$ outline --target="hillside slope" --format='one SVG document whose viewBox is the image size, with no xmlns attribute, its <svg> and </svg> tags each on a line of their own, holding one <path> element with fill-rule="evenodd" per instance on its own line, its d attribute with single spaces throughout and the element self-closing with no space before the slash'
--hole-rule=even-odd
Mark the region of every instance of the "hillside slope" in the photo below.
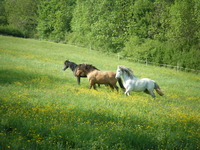
<svg viewBox="0 0 200 150">
<path fill-rule="evenodd" d="M 10 148 L 17 149 L 118 149 L 198 149 L 200 140 L 199 130 L 200 122 L 200 112 L 199 105 L 200 95 L 199 91 L 200 87 L 200 76 L 195 74 L 179 72 L 165 68 L 144 65 L 117 59 L 115 55 L 108 55 L 74 46 L 30 39 L 26 39 L 2 36 L 0 36 L 0 113 L 1 117 L 0 136 L 0 147 L 4 149 Z M 164 98 L 157 95 L 157 99 L 153 100 L 151 96 L 141 93 L 131 92 L 131 96 L 126 97 L 122 91 L 118 92 L 112 90 L 102 85 L 97 91 L 88 89 L 89 84 L 86 78 L 81 80 L 81 85 L 78 86 L 71 70 L 62 71 L 63 63 L 66 59 L 79 63 L 87 63 L 92 64 L 102 70 L 116 71 L 118 65 L 123 65 L 131 68 L 136 76 L 141 78 L 146 77 L 154 80 L 158 83 L 165 93 Z"/>
</svg>

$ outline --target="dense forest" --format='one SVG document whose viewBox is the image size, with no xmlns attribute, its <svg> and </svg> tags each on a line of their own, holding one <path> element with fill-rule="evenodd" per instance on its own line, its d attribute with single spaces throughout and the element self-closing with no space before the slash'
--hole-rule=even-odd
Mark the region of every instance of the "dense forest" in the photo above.
<svg viewBox="0 0 200 150">
<path fill-rule="evenodd" d="M 162 63 L 161 64 L 178 65 L 181 67 L 200 70 L 200 0 L 0 0 L 0 34 L 49 40 L 57 42 L 71 43 L 82 46 L 101 51 L 118 53 L 122 56 L 134 59 L 144 60 L 147 59 L 152 62 Z"/>
</svg>

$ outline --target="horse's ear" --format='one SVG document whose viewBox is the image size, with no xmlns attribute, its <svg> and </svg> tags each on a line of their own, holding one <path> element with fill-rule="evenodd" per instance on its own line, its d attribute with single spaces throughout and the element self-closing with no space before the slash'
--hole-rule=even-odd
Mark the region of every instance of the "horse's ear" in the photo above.
<svg viewBox="0 0 200 150">
<path fill-rule="evenodd" d="M 70 62 L 67 58 L 65 62 Z"/>
</svg>

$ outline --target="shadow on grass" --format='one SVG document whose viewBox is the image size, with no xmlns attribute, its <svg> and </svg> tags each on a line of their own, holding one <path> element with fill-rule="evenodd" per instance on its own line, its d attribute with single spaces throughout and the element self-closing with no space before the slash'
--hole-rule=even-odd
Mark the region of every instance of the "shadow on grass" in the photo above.
<svg viewBox="0 0 200 150">
<path fill-rule="evenodd" d="M 11 84 L 18 81 L 18 82 L 22 82 L 26 80 L 30 80 L 36 77 L 36 75 L 29 73 L 24 72 L 26 71 L 22 71 L 7 69 L 2 69 L 4 70 L 0 70 L 0 84 Z"/>
<path fill-rule="evenodd" d="M 12 84 L 16 82 L 25 83 L 36 83 L 43 82 L 43 84 L 46 84 L 56 82 L 69 82 L 68 79 L 67 79 L 63 77 L 63 79 L 59 78 L 56 78 L 56 77 L 52 75 L 50 76 L 46 74 L 34 73 L 29 72 L 24 70 L 23 71 L 21 70 L 5 69 L 1 70 L 0 71 L 0 84 L 4 85 L 5 84 Z"/>
</svg>

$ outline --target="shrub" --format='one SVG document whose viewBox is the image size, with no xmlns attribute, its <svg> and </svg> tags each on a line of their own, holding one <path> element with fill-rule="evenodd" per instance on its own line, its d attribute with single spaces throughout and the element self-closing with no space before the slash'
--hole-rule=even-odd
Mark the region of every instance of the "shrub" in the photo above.
<svg viewBox="0 0 200 150">
<path fill-rule="evenodd" d="M 0 34 L 6 35 L 10 35 L 18 37 L 25 37 L 25 34 L 19 29 L 13 26 L 0 26 Z"/>
</svg>

